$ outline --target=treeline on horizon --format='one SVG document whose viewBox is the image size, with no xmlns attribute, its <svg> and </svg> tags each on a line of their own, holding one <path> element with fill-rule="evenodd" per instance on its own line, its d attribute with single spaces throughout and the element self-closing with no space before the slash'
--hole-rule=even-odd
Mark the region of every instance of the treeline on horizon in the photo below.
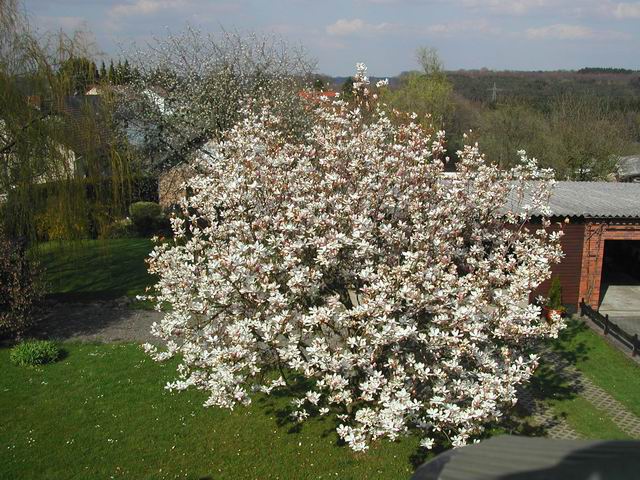
<svg viewBox="0 0 640 480">
<path fill-rule="evenodd" d="M 420 115 L 430 114 L 429 122 L 447 132 L 449 155 L 455 160 L 455 153 L 463 144 L 463 134 L 469 135 L 467 141 L 478 141 L 481 149 L 491 161 L 505 167 L 513 165 L 517 160 L 517 151 L 523 149 L 539 160 L 541 164 L 554 169 L 559 180 L 612 180 L 616 178 L 618 157 L 640 154 L 640 73 L 625 69 L 592 67 L 574 71 L 515 71 L 469 70 L 447 71 L 442 68 L 442 61 L 434 49 L 418 49 L 420 70 L 405 72 L 389 80 L 389 87 L 382 100 L 392 109 L 414 111 Z M 326 88 L 335 88 L 348 95 L 349 79 L 324 77 Z"/>
<path fill-rule="evenodd" d="M 621 68 L 597 67 L 588 67 L 577 70 L 532 71 L 476 69 L 444 71 L 455 92 L 468 100 L 484 103 L 492 103 L 492 91 L 495 83 L 498 101 L 521 101 L 543 110 L 548 108 L 549 100 L 564 95 L 573 95 L 596 96 L 608 101 L 612 108 L 623 110 L 635 109 L 640 111 L 640 71 Z M 399 88 L 405 79 L 417 71 L 406 71 L 394 77 L 388 77 L 389 83 L 392 89 Z M 339 89 L 349 77 L 334 77 L 320 75 L 329 86 Z M 373 82 L 383 77 L 372 77 Z"/>
</svg>

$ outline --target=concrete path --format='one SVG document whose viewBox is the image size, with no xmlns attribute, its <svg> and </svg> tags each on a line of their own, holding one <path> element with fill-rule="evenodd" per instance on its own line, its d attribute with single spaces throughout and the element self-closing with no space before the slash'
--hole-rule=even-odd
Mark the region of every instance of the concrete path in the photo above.
<svg viewBox="0 0 640 480">
<path fill-rule="evenodd" d="M 627 410 L 625 406 L 619 402 L 607 392 L 595 384 L 572 365 L 565 360 L 557 352 L 546 351 L 542 357 L 545 361 L 554 365 L 563 378 L 571 382 L 578 395 L 582 397 L 604 413 L 623 431 L 635 439 L 640 439 L 640 419 L 633 413 Z"/>
<path fill-rule="evenodd" d="M 633 315 L 640 316 L 640 284 L 611 284 L 603 286 L 604 295 L 600 307 L 600 311 L 605 311 L 608 313 L 617 313 L 621 315 Z"/>
<path fill-rule="evenodd" d="M 604 315 L 608 314 L 610 319 L 630 334 L 640 333 L 640 282 L 636 279 L 623 272 L 617 271 L 610 274 L 602 286 L 602 297 L 599 311 Z"/>
</svg>

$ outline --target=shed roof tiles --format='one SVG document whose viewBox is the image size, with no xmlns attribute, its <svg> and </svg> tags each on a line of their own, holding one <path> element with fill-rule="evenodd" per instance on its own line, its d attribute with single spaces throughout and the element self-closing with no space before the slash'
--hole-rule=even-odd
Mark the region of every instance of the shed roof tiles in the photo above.
<svg viewBox="0 0 640 480">
<path fill-rule="evenodd" d="M 551 212 L 555 216 L 583 217 L 600 218 L 640 218 L 640 183 L 602 182 L 582 182 L 560 181 L 555 185 L 550 201 Z"/>
</svg>

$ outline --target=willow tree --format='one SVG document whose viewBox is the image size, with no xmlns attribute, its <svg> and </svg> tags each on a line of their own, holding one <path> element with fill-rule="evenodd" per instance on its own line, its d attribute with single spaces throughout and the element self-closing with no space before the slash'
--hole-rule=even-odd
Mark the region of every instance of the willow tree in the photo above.
<svg viewBox="0 0 640 480">
<path fill-rule="evenodd" d="M 123 208 L 129 187 L 131 154 L 124 139 L 113 127 L 112 103 L 108 94 L 97 99 L 78 95 L 78 89 L 96 80 L 95 65 L 90 59 L 93 49 L 86 32 L 79 31 L 71 35 L 62 33 L 41 35 L 32 30 L 17 0 L 1 0 L 0 5 L 0 128 L 0 207 L 5 211 L 1 217 L 8 235 L 30 240 L 79 238 L 97 234 Z"/>
</svg>

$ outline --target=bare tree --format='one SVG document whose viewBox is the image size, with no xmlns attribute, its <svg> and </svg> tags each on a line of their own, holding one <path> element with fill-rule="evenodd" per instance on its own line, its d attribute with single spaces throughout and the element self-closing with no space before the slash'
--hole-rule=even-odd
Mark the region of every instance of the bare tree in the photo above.
<svg viewBox="0 0 640 480">
<path fill-rule="evenodd" d="M 440 74 L 443 70 L 444 66 L 441 58 L 436 48 L 425 46 L 421 46 L 416 51 L 416 59 L 426 75 L 431 75 Z"/>
<path fill-rule="evenodd" d="M 188 28 L 181 33 L 169 35 L 150 44 L 143 49 L 129 56 L 129 60 L 139 73 L 131 85 L 132 89 L 123 91 L 123 116 L 129 129 L 137 137 L 152 170 L 162 170 L 182 163 L 187 160 L 209 140 L 220 136 L 237 121 L 240 104 L 250 103 L 258 107 L 267 103 L 278 105 L 288 124 L 282 129 L 294 134 L 304 132 L 304 108 L 298 94 L 313 70 L 313 64 L 301 49 L 291 47 L 278 38 L 224 31 L 219 34 L 204 34 L 193 28 Z"/>
</svg>

